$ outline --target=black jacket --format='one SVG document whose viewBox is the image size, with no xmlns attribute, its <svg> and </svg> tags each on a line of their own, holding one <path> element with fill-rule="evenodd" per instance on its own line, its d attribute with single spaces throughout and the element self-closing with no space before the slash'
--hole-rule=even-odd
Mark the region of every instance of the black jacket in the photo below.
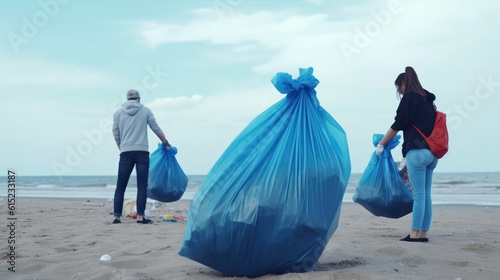
<svg viewBox="0 0 500 280">
<path fill-rule="evenodd" d="M 432 132 L 435 122 L 436 114 L 433 102 L 436 98 L 436 96 L 428 91 L 425 99 L 418 94 L 413 92 L 408 92 L 403 95 L 397 110 L 397 113 L 394 124 L 390 127 L 396 131 L 403 130 L 404 141 L 402 151 L 404 157 L 406 157 L 407 152 L 412 149 L 429 149 L 429 148 L 425 140 L 412 125 L 413 124 L 423 133 L 428 137 Z"/>
</svg>

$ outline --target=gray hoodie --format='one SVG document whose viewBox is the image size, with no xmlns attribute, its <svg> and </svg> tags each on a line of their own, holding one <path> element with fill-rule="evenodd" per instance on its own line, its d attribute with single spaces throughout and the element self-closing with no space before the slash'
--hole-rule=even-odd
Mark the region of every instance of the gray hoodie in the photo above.
<svg viewBox="0 0 500 280">
<path fill-rule="evenodd" d="M 158 125 L 151 110 L 135 100 L 129 100 L 123 104 L 121 108 L 115 112 L 112 131 L 116 142 L 120 147 L 120 152 L 135 151 L 148 151 L 147 124 L 157 136 L 163 132 Z"/>
</svg>

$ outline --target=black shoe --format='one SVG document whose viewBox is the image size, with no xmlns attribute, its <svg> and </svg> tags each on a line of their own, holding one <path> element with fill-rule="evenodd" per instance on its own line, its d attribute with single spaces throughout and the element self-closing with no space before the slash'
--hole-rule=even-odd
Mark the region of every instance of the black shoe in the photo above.
<svg viewBox="0 0 500 280">
<path fill-rule="evenodd" d="M 421 240 L 423 239 L 419 238 L 411 238 L 409 234 L 408 236 L 404 237 L 406 238 L 400 239 L 400 241 L 415 242 L 426 242 Z"/>
<path fill-rule="evenodd" d="M 142 224 L 152 224 L 153 222 L 153 221 L 144 217 L 142 221 L 137 221 L 137 223 Z"/>
<path fill-rule="evenodd" d="M 118 219 L 113 219 L 115 220 L 111 223 L 116 224 L 118 224 L 122 222 Z"/>
<path fill-rule="evenodd" d="M 429 242 L 429 239 L 427 238 L 419 238 L 420 240 L 420 242 Z"/>
</svg>

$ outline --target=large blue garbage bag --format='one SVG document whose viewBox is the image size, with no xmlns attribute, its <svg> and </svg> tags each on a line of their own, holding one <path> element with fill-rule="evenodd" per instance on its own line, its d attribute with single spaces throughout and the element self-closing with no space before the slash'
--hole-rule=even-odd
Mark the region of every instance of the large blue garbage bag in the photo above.
<svg viewBox="0 0 500 280">
<path fill-rule="evenodd" d="M 175 154 L 177 153 L 177 148 L 171 147 L 167 150 L 164 144 L 160 143 L 159 142 L 157 150 L 152 153 L 150 157 L 150 165 L 148 181 L 148 190 L 147 195 L 149 198 L 163 202 L 171 202 L 179 200 L 186 190 L 188 179 L 175 158 Z"/>
<path fill-rule="evenodd" d="M 357 203 L 361 205 L 374 215 L 390 218 L 400 218 L 412 212 L 413 202 L 413 196 L 412 192 L 402 179 L 400 174 L 393 159 L 390 151 L 398 145 L 401 135 L 397 135 L 386 144 L 383 154 L 379 157 L 373 152 L 369 163 L 362 175 L 358 183 L 353 200 Z M 384 136 L 381 134 L 374 134 L 373 139 L 374 146 L 377 146 Z"/>
<path fill-rule="evenodd" d="M 300 69 L 300 75 L 295 81 L 289 73 L 279 73 L 271 80 L 279 92 L 288 94 L 284 98 L 258 116 L 237 136 L 210 171 L 196 193 L 189 207 L 187 228 L 179 254 L 232 276 L 256 277 L 266 274 L 277 274 L 289 272 L 302 272 L 312 270 L 338 225 L 343 196 L 349 179 L 351 166 L 345 132 L 337 122 L 320 106 L 314 89 L 319 82 L 312 74 L 313 68 Z"/>
</svg>

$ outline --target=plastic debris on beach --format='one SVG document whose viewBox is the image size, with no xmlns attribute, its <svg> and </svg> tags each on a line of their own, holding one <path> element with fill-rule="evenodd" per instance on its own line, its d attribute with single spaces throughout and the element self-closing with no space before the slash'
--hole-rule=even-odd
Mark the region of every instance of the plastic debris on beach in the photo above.
<svg viewBox="0 0 500 280">
<path fill-rule="evenodd" d="M 136 203 L 136 199 L 130 199 L 126 201 L 125 200 L 124 207 L 125 217 L 130 217 L 136 219 L 137 211 Z"/>
<path fill-rule="evenodd" d="M 397 135 L 387 143 L 383 152 L 379 158 L 374 151 L 371 158 L 358 183 L 355 193 L 353 197 L 353 201 L 361 205 L 367 210 L 374 215 L 390 218 L 400 218 L 412 212 L 413 202 L 413 195 L 410 187 L 406 185 L 392 157 L 391 152 L 399 143 L 401 136 Z M 373 134 L 373 146 L 377 146 L 384 136 L 381 134 Z"/>
<path fill-rule="evenodd" d="M 413 187 L 410 182 L 405 158 L 404 157 L 401 161 L 397 162 L 395 162 L 395 164 L 398 170 L 403 182 L 408 189 L 413 193 L 411 194 L 415 194 Z"/>
<path fill-rule="evenodd" d="M 278 274 L 290 272 L 304 272 L 313 270 L 326 245 L 338 226 L 343 196 L 349 179 L 351 168 L 347 141 L 345 132 L 332 116 L 320 106 L 315 89 L 319 81 L 312 75 L 313 68 L 300 69 L 300 76 L 294 80 L 289 73 L 278 73 L 271 81 L 280 93 L 287 94 L 284 98 L 256 117 L 233 141 L 209 172 L 196 193 L 189 207 L 187 228 L 179 254 L 231 276 L 256 277 L 267 274 Z"/>
<path fill-rule="evenodd" d="M 178 222 L 178 221 L 182 222 L 186 220 L 187 220 L 185 216 L 174 215 L 170 214 L 165 214 L 165 215 L 161 217 L 165 222 Z"/>
<path fill-rule="evenodd" d="M 102 257 L 101 255 L 100 261 L 110 261 L 111 259 L 112 258 L 108 255 L 103 255 Z"/>
<path fill-rule="evenodd" d="M 148 183 L 148 188 L 147 197 L 162 202 L 173 202 L 179 200 L 186 190 L 188 179 L 175 158 L 175 154 L 177 153 L 177 148 L 173 147 L 167 149 L 165 145 L 159 142 L 157 150 L 156 150 L 150 155 L 150 165 Z"/>
</svg>

